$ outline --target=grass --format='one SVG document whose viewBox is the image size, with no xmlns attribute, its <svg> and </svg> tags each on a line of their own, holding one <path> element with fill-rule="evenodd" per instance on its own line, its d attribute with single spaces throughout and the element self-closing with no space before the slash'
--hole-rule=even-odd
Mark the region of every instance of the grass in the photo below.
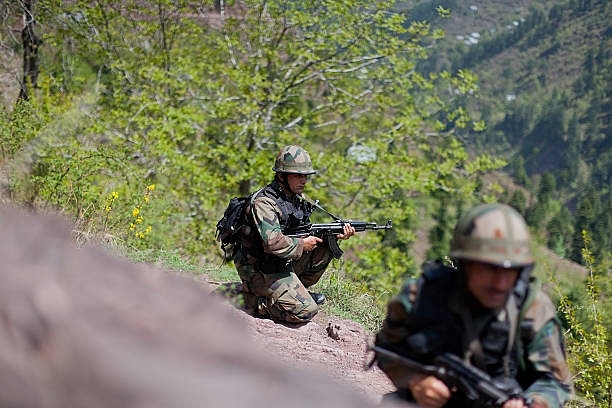
<svg viewBox="0 0 612 408">
<path fill-rule="evenodd" d="M 373 333 L 378 331 L 385 314 L 385 310 L 375 298 L 362 289 L 358 289 L 354 283 L 345 278 L 342 271 L 330 268 L 318 283 L 312 287 L 312 289 L 325 294 L 327 299 L 324 309 L 328 314 L 355 321 L 361 324 L 365 330 Z"/>
<path fill-rule="evenodd" d="M 356 284 L 344 275 L 342 268 L 336 268 L 331 265 L 319 282 L 310 289 L 324 294 L 328 301 L 321 307 L 326 314 L 359 322 L 366 330 L 373 333 L 378 331 L 386 312 L 386 303 L 367 292 L 367 289 Z M 135 262 L 155 264 L 168 269 L 190 273 L 196 276 L 204 275 L 211 281 L 221 284 L 241 281 L 232 263 L 225 263 L 201 265 L 195 265 L 184 260 L 174 252 L 161 250 L 133 250 L 124 255 Z M 558 284 L 565 291 L 572 287 L 579 285 L 585 274 L 584 268 L 570 263 L 558 257 L 546 250 L 538 249 L 535 254 L 538 259 L 535 275 L 541 278 L 545 283 L 549 282 L 551 274 L 555 275 Z M 549 293 L 553 288 L 548 287 Z"/>
<path fill-rule="evenodd" d="M 349 281 L 340 270 L 330 267 L 319 282 L 310 289 L 325 294 L 327 300 L 322 308 L 327 314 L 358 322 L 368 331 L 373 333 L 379 330 L 386 309 L 375 298 L 364 290 L 356 288 L 355 284 Z M 129 250 L 124 255 L 133 262 L 155 264 L 167 269 L 190 273 L 196 276 L 204 275 L 210 280 L 221 284 L 226 283 L 241 282 L 237 272 L 231 263 L 197 266 L 182 259 L 177 254 L 170 251 L 158 250 Z"/>
</svg>

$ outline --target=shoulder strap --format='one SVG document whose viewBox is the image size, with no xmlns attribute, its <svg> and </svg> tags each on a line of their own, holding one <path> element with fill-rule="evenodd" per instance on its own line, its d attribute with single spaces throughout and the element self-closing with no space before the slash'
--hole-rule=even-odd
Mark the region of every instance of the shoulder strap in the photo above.
<svg viewBox="0 0 612 408">
<path fill-rule="evenodd" d="M 538 331 L 545 322 L 536 321 L 541 319 L 537 319 L 536 312 L 536 308 L 532 308 L 534 301 L 541 293 L 541 281 L 535 277 L 530 277 L 529 282 L 529 289 L 518 312 L 516 327 L 516 334 L 512 344 L 517 344 L 519 368 L 523 371 L 526 367 L 525 353 L 527 345 L 531 342 L 536 331 Z M 555 317 L 554 314 L 549 317 Z"/>
<path fill-rule="evenodd" d="M 534 299 L 540 290 L 542 285 L 541 281 L 535 277 L 531 277 L 529 281 L 529 289 L 527 295 L 524 300 L 520 308 L 519 321 L 522 321 L 534 300 Z"/>
<path fill-rule="evenodd" d="M 510 322 L 510 333 L 508 345 L 508 351 L 509 353 L 516 340 L 518 335 L 525 335 L 522 330 L 524 317 L 532 302 L 536 294 L 539 290 L 541 286 L 541 282 L 536 277 L 531 277 L 527 279 L 519 279 L 520 289 L 514 291 L 514 295 L 510 299 L 508 311 Z"/>
<path fill-rule="evenodd" d="M 253 203 L 258 194 L 263 191 L 265 187 L 262 188 L 251 194 L 251 195 L 250 201 L 251 207 Z"/>
<path fill-rule="evenodd" d="M 250 211 L 250 220 L 252 220 L 254 219 L 253 214 L 253 205 L 254 201 L 259 194 L 266 188 L 264 187 L 256 191 L 257 192 L 252 193 L 249 202 L 249 206 L 247 207 L 247 211 Z"/>
</svg>

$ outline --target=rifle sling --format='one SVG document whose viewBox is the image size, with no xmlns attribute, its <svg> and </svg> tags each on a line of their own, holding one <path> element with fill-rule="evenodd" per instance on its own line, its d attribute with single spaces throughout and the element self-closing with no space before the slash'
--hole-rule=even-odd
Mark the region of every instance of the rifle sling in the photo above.
<svg viewBox="0 0 612 408">
<path fill-rule="evenodd" d="M 516 336 L 518 331 L 519 319 L 519 308 L 516 302 L 515 296 L 511 294 L 509 300 L 506 305 L 506 311 L 508 315 L 507 317 L 509 321 L 509 332 L 508 341 L 505 354 L 503 358 L 503 363 L 505 379 L 511 377 L 510 368 L 510 362 L 512 349 L 515 343 Z"/>
</svg>

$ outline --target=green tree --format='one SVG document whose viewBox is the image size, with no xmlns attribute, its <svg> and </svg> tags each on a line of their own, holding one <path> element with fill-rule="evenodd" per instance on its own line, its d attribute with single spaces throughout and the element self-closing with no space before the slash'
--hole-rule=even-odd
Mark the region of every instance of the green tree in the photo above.
<svg viewBox="0 0 612 408">
<path fill-rule="evenodd" d="M 566 336 L 570 369 L 574 376 L 574 384 L 578 395 L 585 396 L 587 403 L 578 403 L 579 406 L 609 407 L 612 402 L 612 357 L 608 343 L 609 335 L 602 319 L 605 306 L 602 302 L 601 290 L 603 281 L 599 279 L 590 248 L 589 234 L 583 233 L 584 245 L 582 252 L 582 257 L 589 273 L 584 286 L 587 300 L 586 304 L 575 304 L 565 295 L 560 293 L 559 310 L 568 325 Z"/>
<path fill-rule="evenodd" d="M 515 178 L 519 184 L 527 188 L 529 188 L 531 184 L 529 177 L 525 169 L 525 159 L 521 156 L 517 156 L 513 161 L 512 168 L 512 172 Z"/>
<path fill-rule="evenodd" d="M 570 248 L 572 233 L 572 223 L 573 217 L 569 210 L 562 205 L 560 211 L 555 214 L 550 220 L 546 226 L 547 236 L 547 246 L 551 249 L 558 255 L 565 258 L 569 252 Z"/>
<path fill-rule="evenodd" d="M 527 203 L 527 199 L 523 190 L 521 189 L 517 189 L 513 191 L 513 192 L 508 204 L 516 209 L 520 213 L 524 215 L 526 213 Z"/>
<path fill-rule="evenodd" d="M 429 236 L 430 247 L 427 252 L 426 258 L 429 260 L 438 259 L 442 259 L 447 256 L 450 249 L 450 240 L 452 232 L 452 229 L 455 223 L 451 217 L 451 211 L 449 211 L 450 203 L 442 194 L 436 194 L 435 206 L 438 208 L 433 213 L 433 218 L 435 225 L 430 229 Z"/>
<path fill-rule="evenodd" d="M 299 143 L 309 150 L 320 173 L 313 180 L 308 193 L 342 216 L 382 221 L 391 218 L 396 226 L 390 234 L 368 234 L 345 245 L 360 255 L 353 273 L 366 284 L 393 287 L 412 269 L 409 248 L 414 239 L 416 197 L 440 190 L 459 202 L 473 196 L 481 174 L 504 164 L 487 156 L 469 155 L 458 136 L 467 137 L 483 129 L 483 123 L 473 123 L 463 104 L 477 92 L 476 77 L 467 71 L 421 74 L 415 66 L 426 55 L 427 47 L 442 36 L 423 22 L 407 23 L 390 1 L 372 2 L 361 0 L 325 1 L 248 1 L 233 5 L 169 1 L 129 3 L 117 0 L 93 4 L 81 0 L 69 2 L 46 2 L 41 5 L 40 25 L 46 27 L 45 45 L 50 52 L 44 76 L 50 93 L 69 93 L 80 113 L 77 127 L 61 127 L 73 135 L 46 144 L 34 178 L 40 196 L 95 224 L 98 212 L 86 210 L 100 207 L 114 190 L 124 201 L 121 221 L 113 224 L 125 225 L 143 190 L 150 184 L 156 185 L 157 205 L 150 207 L 153 229 L 148 238 L 151 244 L 180 249 L 186 255 L 214 260 L 219 256 L 212 230 L 230 196 L 247 193 L 272 178 L 271 161 L 281 145 Z M 367 158 L 346 154 L 352 146 L 361 146 L 371 153 Z M 57 115 L 58 126 L 66 119 Z M 61 160 L 69 152 L 71 161 Z M 78 204 L 66 197 L 78 197 Z"/>
<path fill-rule="evenodd" d="M 542 233 L 544 228 L 547 217 L 547 211 L 546 204 L 539 201 L 536 201 L 527 209 L 526 214 L 526 220 L 528 224 L 533 230 L 538 235 Z"/>
<path fill-rule="evenodd" d="M 570 257 L 573 261 L 581 264 L 585 261 L 582 259 L 583 237 L 583 232 L 590 231 L 590 227 L 596 218 L 597 210 L 596 208 L 599 200 L 598 196 L 594 189 L 590 188 L 585 193 L 578 201 L 575 217 L 574 232 Z"/>
<path fill-rule="evenodd" d="M 539 186 L 538 194 L 537 196 L 538 200 L 546 204 L 555 197 L 553 197 L 556 191 L 556 180 L 554 175 L 550 172 L 545 172 L 542 176 Z"/>
</svg>

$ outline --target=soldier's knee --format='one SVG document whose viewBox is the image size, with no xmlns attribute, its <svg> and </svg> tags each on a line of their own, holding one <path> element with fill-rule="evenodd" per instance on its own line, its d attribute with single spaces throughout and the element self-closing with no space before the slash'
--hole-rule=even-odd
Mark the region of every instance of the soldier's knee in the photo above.
<svg viewBox="0 0 612 408">
<path fill-rule="evenodd" d="M 286 314 L 284 321 L 291 323 L 306 323 L 312 320 L 318 312 L 318 308 L 316 304 L 314 304 L 314 307 L 302 311 L 296 314 Z"/>
<path fill-rule="evenodd" d="M 311 301 L 313 302 L 308 302 L 308 306 L 295 316 L 299 319 L 303 321 L 311 321 L 318 312 L 319 308 L 315 301 Z"/>
<path fill-rule="evenodd" d="M 271 317 L 277 320 L 293 323 L 305 323 L 311 321 L 318 312 L 319 309 L 317 304 L 312 299 L 298 300 L 293 298 L 290 302 L 286 299 L 279 299 L 271 305 L 269 310 Z"/>
</svg>

